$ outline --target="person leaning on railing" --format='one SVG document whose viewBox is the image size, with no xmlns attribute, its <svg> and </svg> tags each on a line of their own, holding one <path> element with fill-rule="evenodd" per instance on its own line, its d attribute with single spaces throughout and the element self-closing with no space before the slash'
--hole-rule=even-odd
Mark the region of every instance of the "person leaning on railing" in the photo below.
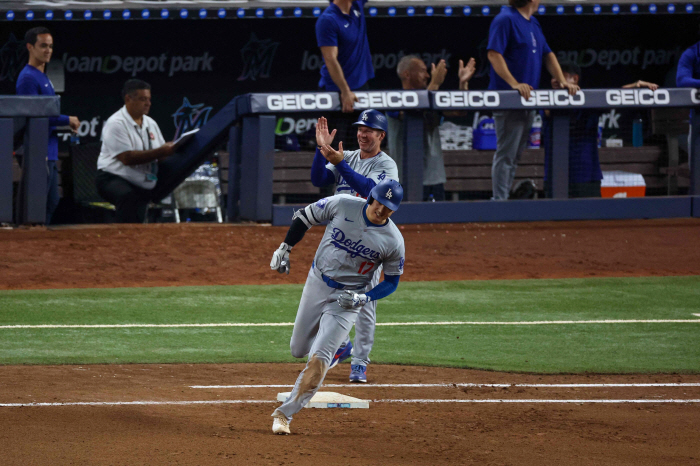
<svg viewBox="0 0 700 466">
<path fill-rule="evenodd" d="M 54 86 L 46 74 L 46 65 L 50 62 L 53 52 L 53 39 L 49 30 L 44 27 L 36 27 L 26 31 L 25 40 L 28 53 L 28 63 L 19 74 L 16 84 L 17 95 L 32 96 L 55 96 Z M 49 132 L 47 158 L 47 199 L 45 224 L 51 224 L 52 218 L 60 200 L 58 181 L 58 138 L 55 131 L 58 126 L 70 126 L 71 130 L 75 132 L 79 129 L 80 121 L 77 116 L 60 115 L 49 118 Z"/>
<path fill-rule="evenodd" d="M 367 81 L 374 77 L 374 73 L 367 35 L 367 28 L 364 13 L 364 5 L 368 0 L 333 0 L 318 18 L 315 26 L 317 42 L 323 56 L 324 64 L 321 69 L 321 78 L 319 82 L 319 87 L 328 91 L 339 91 L 343 113 L 353 112 L 354 102 L 358 100 L 353 91 L 366 88 Z"/>
<path fill-rule="evenodd" d="M 570 111 L 569 138 L 569 185 L 568 198 L 601 197 L 601 181 L 603 177 L 599 159 L 598 142 L 599 111 L 592 108 Z M 543 120 L 542 133 L 542 138 L 545 155 L 545 169 L 544 182 L 546 195 L 551 198 L 551 187 L 552 181 L 551 162 L 555 148 L 552 147 L 552 121 L 549 110 L 541 111 Z M 578 65 L 572 62 L 561 62 L 560 66 L 566 80 L 571 84 L 580 85 L 581 69 Z M 648 88 L 652 90 L 658 89 L 659 85 L 645 81 L 639 80 L 621 87 L 626 88 Z M 551 79 L 552 88 L 559 88 L 557 79 Z"/>
<path fill-rule="evenodd" d="M 678 63 L 676 79 L 676 83 L 678 87 L 690 87 L 700 89 L 700 41 L 685 50 Z M 688 143 L 688 147 L 691 148 L 692 134 L 692 124 L 689 131 Z M 692 119 L 694 112 L 692 108 L 689 115 Z M 689 168 L 690 166 L 690 157 L 689 159 Z"/>
<path fill-rule="evenodd" d="M 492 65 L 489 88 L 493 90 L 505 90 L 516 89 L 524 99 L 530 99 L 530 92 L 539 85 L 543 60 L 547 69 L 556 80 L 559 88 L 567 89 L 572 96 L 579 90 L 578 86 L 567 82 L 563 75 L 556 57 L 545 40 L 541 27 L 534 15 L 538 8 L 540 0 L 509 0 L 510 6 L 503 8 L 491 23 L 487 48 L 489 61 Z M 497 140 L 497 146 L 492 167 L 493 200 L 507 200 L 514 179 L 519 158 L 527 143 L 535 114 L 534 110 L 493 111 Z"/>
</svg>

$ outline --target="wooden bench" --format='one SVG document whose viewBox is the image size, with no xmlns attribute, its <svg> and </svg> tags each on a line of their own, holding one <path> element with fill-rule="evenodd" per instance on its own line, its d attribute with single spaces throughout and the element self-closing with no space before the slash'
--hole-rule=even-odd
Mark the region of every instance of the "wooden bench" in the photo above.
<svg viewBox="0 0 700 466">
<path fill-rule="evenodd" d="M 494 151 L 468 150 L 466 151 L 445 151 L 444 155 L 447 178 L 445 190 L 451 193 L 453 200 L 457 200 L 460 192 L 479 198 L 489 195 L 492 188 L 491 181 L 491 167 Z M 619 170 L 643 175 L 648 190 L 660 195 L 667 186 L 667 179 L 663 164 L 664 148 L 660 146 L 645 146 L 641 147 L 599 148 L 599 158 L 602 171 L 612 171 Z M 524 179 L 532 179 L 539 190 L 543 190 L 544 180 L 544 151 L 540 149 L 525 149 L 516 172 L 515 182 Z M 688 187 L 688 180 L 678 182 L 680 187 Z"/>
<path fill-rule="evenodd" d="M 679 145 L 679 137 L 687 136 L 689 129 L 689 110 L 686 108 L 655 108 L 651 110 L 652 124 L 652 133 L 656 135 L 662 135 L 666 137 L 668 152 L 668 158 L 667 167 L 660 167 L 660 172 L 666 175 L 666 179 L 667 193 L 670 195 L 677 194 L 679 187 L 689 187 L 689 172 L 687 164 L 680 164 Z"/>
<path fill-rule="evenodd" d="M 276 152 L 274 158 L 273 187 L 273 193 L 278 203 L 283 204 L 287 202 L 287 197 L 291 195 L 302 196 L 321 196 L 322 190 L 311 183 L 310 178 L 311 167 L 314 156 L 314 152 Z M 218 162 L 222 193 L 226 194 L 228 190 L 228 174 L 229 160 L 228 153 L 224 151 L 217 151 L 216 155 Z"/>
<path fill-rule="evenodd" d="M 466 151 L 444 151 L 444 156 L 447 180 L 444 186 L 450 200 L 490 198 L 492 189 L 491 168 L 494 151 L 464 150 Z M 643 175 L 648 189 L 655 194 L 663 194 L 667 186 L 667 176 L 664 172 L 664 148 L 660 146 L 644 146 L 642 147 L 600 148 L 599 155 L 602 171 L 620 170 Z M 314 155 L 312 152 L 275 152 L 273 180 L 273 192 L 279 203 L 285 203 L 290 195 L 320 196 L 325 193 L 310 182 L 310 170 Z M 516 173 L 516 182 L 523 179 L 532 179 L 541 192 L 544 188 L 544 151 L 540 149 L 526 149 L 523 154 Z M 218 152 L 222 190 L 227 193 L 228 157 L 227 152 Z M 688 180 L 679 179 L 679 187 L 688 187 Z"/>
</svg>

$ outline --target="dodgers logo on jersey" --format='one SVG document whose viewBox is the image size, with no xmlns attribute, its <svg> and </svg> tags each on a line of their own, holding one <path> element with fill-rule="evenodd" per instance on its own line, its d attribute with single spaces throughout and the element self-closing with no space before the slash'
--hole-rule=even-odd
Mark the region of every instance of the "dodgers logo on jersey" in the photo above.
<svg viewBox="0 0 700 466">
<path fill-rule="evenodd" d="M 402 257 L 401 256 L 399 263 L 399 270 L 402 274 L 403 272 L 405 259 Z"/>
<path fill-rule="evenodd" d="M 345 251 L 349 253 L 351 258 L 360 257 L 372 261 L 378 260 L 380 256 L 379 252 L 365 246 L 362 242 L 362 240 L 352 241 L 352 239 L 347 238 L 344 232 L 338 228 L 334 228 L 331 238 L 332 238 L 331 244 L 337 248 Z"/>
<path fill-rule="evenodd" d="M 326 198 L 320 199 L 322 200 L 317 201 L 316 206 L 320 209 L 324 209 L 324 208 L 329 200 Z"/>
<path fill-rule="evenodd" d="M 382 171 L 382 173 L 376 178 L 380 181 L 383 181 L 386 177 L 386 171 Z"/>
</svg>

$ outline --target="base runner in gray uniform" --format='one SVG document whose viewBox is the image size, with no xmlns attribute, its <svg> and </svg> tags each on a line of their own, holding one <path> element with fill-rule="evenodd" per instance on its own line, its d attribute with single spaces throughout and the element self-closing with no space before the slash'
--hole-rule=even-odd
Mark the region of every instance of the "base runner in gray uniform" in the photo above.
<svg viewBox="0 0 700 466">
<path fill-rule="evenodd" d="M 274 253 L 270 265 L 271 269 L 288 274 L 290 269 L 289 253 L 311 226 L 327 221 L 328 225 L 317 250 L 305 284 L 296 317 L 290 344 L 291 354 L 298 358 L 308 355 L 307 365 L 297 379 L 289 398 L 273 412 L 273 433 L 278 434 L 290 434 L 289 424 L 293 416 L 302 409 L 319 389 L 338 348 L 347 338 L 361 308 L 389 295 L 395 291 L 404 268 L 405 248 L 403 238 L 397 227 L 389 218 L 398 208 L 404 191 L 397 181 L 385 180 L 373 188 L 367 201 L 346 195 L 338 195 L 323 199 L 296 212 L 285 240 Z M 379 265 L 384 265 L 384 281 L 373 287 L 371 283 Z"/>
<path fill-rule="evenodd" d="M 318 187 L 336 184 L 335 193 L 367 198 L 374 187 L 383 180 L 388 179 L 399 181 L 397 166 L 393 159 L 381 150 L 381 142 L 386 138 L 387 120 L 382 113 L 369 108 L 360 114 L 357 122 L 353 124 L 357 129 L 357 139 L 360 150 L 344 152 L 340 141 L 336 152 L 330 145 L 335 137 L 336 129 L 329 133 L 327 120 L 323 117 L 318 120 L 316 128 L 317 149 L 311 172 L 312 183 Z M 376 302 L 372 301 L 361 308 L 355 324 L 355 341 L 354 347 L 349 338 L 341 344 L 331 364 L 331 368 L 352 355 L 350 381 L 367 383 L 366 368 L 370 361 L 369 355 L 373 345 L 376 320 Z M 372 286 L 376 286 L 381 276 L 381 268 L 374 275 Z"/>
</svg>

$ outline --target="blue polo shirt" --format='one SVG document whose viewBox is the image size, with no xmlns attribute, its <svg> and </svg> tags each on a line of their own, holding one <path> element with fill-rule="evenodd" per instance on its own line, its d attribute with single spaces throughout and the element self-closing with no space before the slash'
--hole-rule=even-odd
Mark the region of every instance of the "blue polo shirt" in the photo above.
<svg viewBox="0 0 700 466">
<path fill-rule="evenodd" d="M 599 153 L 597 144 L 599 115 L 595 110 L 579 110 L 570 114 L 569 143 L 569 183 L 588 183 L 603 180 L 599 159 Z M 550 162 L 553 152 L 552 142 L 553 128 L 553 118 L 547 118 L 542 110 L 543 125 L 542 130 L 542 138 L 545 154 L 545 180 L 551 180 L 550 167 Z"/>
<path fill-rule="evenodd" d="M 676 78 L 678 87 L 689 87 L 700 88 L 700 41 L 686 50 L 681 56 L 678 63 L 677 74 Z"/>
<path fill-rule="evenodd" d="M 347 84 L 352 90 L 361 88 L 368 80 L 374 77 L 374 72 L 367 34 L 366 24 L 363 7 L 367 0 L 356 0 L 352 3 L 350 15 L 343 14 L 339 7 L 332 3 L 325 9 L 318 19 L 315 27 L 318 47 L 333 46 L 338 47 L 338 61 L 343 71 Z M 325 64 L 321 67 L 321 78 L 318 86 L 329 91 L 340 91 L 332 79 Z"/>
<path fill-rule="evenodd" d="M 46 74 L 31 65 L 27 64 L 19 74 L 16 84 L 16 91 L 17 95 L 32 95 L 55 96 L 54 88 Z M 49 117 L 48 160 L 58 160 L 58 139 L 55 133 L 56 126 L 65 126 L 69 125 L 69 115 L 60 115 L 55 117 Z"/>
<path fill-rule="evenodd" d="M 515 79 L 520 83 L 526 83 L 537 89 L 540 83 L 543 56 L 551 52 L 542 32 L 540 24 L 534 16 L 527 20 L 514 8 L 509 6 L 503 8 L 491 23 L 487 48 L 503 55 L 509 70 Z M 489 89 L 494 90 L 508 90 L 513 89 L 491 67 Z"/>
</svg>

